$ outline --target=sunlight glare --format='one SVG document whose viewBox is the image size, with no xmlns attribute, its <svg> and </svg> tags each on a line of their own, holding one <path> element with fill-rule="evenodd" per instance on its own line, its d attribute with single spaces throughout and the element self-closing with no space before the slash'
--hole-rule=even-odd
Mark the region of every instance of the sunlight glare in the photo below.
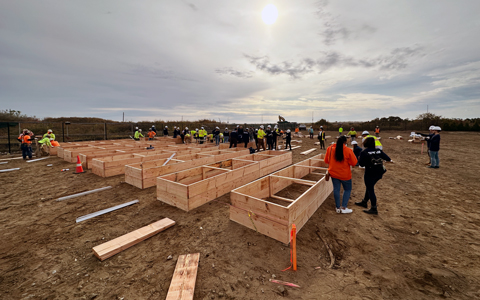
<svg viewBox="0 0 480 300">
<path fill-rule="evenodd" d="M 274 4 L 268 4 L 262 11 L 262 18 L 265 24 L 269 25 L 273 24 L 276 20 L 278 16 L 278 11 Z"/>
</svg>

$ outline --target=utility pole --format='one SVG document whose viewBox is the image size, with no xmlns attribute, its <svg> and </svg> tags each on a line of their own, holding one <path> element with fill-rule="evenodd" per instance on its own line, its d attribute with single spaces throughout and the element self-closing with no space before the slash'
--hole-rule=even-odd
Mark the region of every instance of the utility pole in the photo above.
<svg viewBox="0 0 480 300">
<path fill-rule="evenodd" d="M 122 122 L 124 122 L 124 111 L 123 114 Z"/>
</svg>

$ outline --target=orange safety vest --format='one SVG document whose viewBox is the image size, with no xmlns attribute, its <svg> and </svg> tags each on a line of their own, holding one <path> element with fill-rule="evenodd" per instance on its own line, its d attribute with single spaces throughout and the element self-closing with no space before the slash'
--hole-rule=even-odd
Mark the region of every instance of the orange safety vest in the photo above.
<svg viewBox="0 0 480 300">
<path fill-rule="evenodd" d="M 152 131 L 148 132 L 149 139 L 150 138 L 152 138 L 157 134 L 153 131 Z"/>
<path fill-rule="evenodd" d="M 22 137 L 22 144 L 31 144 L 32 142 L 30 140 L 30 136 L 28 135 L 26 135 Z"/>
<path fill-rule="evenodd" d="M 297 134 L 299 132 L 299 128 L 296 128 L 295 131 Z"/>
<path fill-rule="evenodd" d="M 379 133 L 380 131 L 379 127 L 378 129 L 377 127 L 375 130 L 375 133 Z"/>
</svg>

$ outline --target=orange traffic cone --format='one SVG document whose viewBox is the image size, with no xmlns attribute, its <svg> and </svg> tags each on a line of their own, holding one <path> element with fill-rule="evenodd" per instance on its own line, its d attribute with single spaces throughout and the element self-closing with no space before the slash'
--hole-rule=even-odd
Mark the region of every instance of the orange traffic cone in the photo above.
<svg viewBox="0 0 480 300">
<path fill-rule="evenodd" d="M 77 160 L 76 171 L 75 170 L 74 174 L 84 173 L 85 171 L 83 169 L 82 164 L 80 160 L 80 158 L 81 157 L 77 156 Z"/>
</svg>

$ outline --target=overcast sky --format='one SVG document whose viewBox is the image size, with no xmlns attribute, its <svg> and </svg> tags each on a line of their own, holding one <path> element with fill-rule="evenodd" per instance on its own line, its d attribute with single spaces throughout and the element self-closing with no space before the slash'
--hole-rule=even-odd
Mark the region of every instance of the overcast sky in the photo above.
<svg viewBox="0 0 480 300">
<path fill-rule="evenodd" d="M 324 118 L 330 121 L 369 120 L 378 117 L 399 116 L 403 118 L 413 118 L 427 111 L 447 117 L 469 118 L 480 117 L 480 1 L 419 0 L 385 1 L 381 0 L 281 1 L 212 0 L 100 1 L 46 1 L 0 0 L 0 109 L 13 109 L 39 117 L 81 116 L 106 118 L 121 121 L 123 111 L 127 120 L 192 120 L 207 118 L 233 122 L 275 122 L 280 114 L 290 121 L 302 122 Z M 273 25 L 263 23 L 261 11 L 270 2 L 278 8 L 278 18 Z"/>
</svg>

